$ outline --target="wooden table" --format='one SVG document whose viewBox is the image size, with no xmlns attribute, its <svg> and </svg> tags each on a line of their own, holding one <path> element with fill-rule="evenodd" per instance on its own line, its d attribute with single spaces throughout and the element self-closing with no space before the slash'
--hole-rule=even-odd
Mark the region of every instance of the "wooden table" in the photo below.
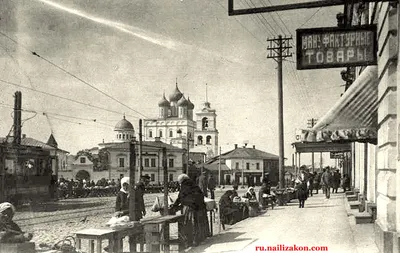
<svg viewBox="0 0 400 253">
<path fill-rule="evenodd" d="M 155 217 L 151 217 L 142 219 L 141 222 L 144 226 L 145 239 L 146 243 L 146 248 L 148 252 L 160 252 L 162 246 L 166 253 L 170 252 L 170 245 L 172 241 L 170 238 L 169 227 L 170 223 L 178 223 L 178 243 L 179 251 L 183 250 L 182 243 L 183 239 L 181 236 L 184 214 L 178 214 L 176 215 L 170 215 Z"/>
<path fill-rule="evenodd" d="M 131 236 L 133 238 L 143 233 L 143 226 L 139 224 L 137 226 L 135 223 L 135 227 L 127 228 L 114 229 L 108 228 L 90 229 L 86 229 L 79 231 L 75 233 L 77 241 L 77 249 L 81 251 L 81 239 L 89 239 L 89 253 L 95 253 L 95 247 L 94 245 L 96 241 L 96 252 L 99 253 L 103 252 L 102 245 L 102 240 L 109 240 L 109 253 L 118 253 L 123 251 L 122 239 L 127 236 Z M 136 247 L 136 241 L 135 244 Z"/>
</svg>

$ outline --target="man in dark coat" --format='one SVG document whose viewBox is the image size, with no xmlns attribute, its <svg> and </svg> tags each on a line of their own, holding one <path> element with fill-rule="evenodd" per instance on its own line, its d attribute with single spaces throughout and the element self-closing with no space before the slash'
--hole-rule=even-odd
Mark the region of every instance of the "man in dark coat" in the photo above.
<svg viewBox="0 0 400 253">
<path fill-rule="evenodd" d="M 333 183 L 332 181 L 332 193 L 337 193 L 338 189 L 340 185 L 341 176 L 339 172 L 339 170 L 336 170 L 333 174 L 332 179 Z"/>
<path fill-rule="evenodd" d="M 208 181 L 208 188 L 210 192 L 210 197 L 211 199 L 215 199 L 214 191 L 215 191 L 216 186 L 216 182 L 213 176 L 213 174 L 210 174 Z"/>
<path fill-rule="evenodd" d="M 332 178 L 331 174 L 329 170 L 329 168 L 323 170 L 323 173 L 321 177 L 321 185 L 323 188 L 325 193 L 326 199 L 329 199 L 330 197 L 330 189 L 332 182 Z"/>
</svg>

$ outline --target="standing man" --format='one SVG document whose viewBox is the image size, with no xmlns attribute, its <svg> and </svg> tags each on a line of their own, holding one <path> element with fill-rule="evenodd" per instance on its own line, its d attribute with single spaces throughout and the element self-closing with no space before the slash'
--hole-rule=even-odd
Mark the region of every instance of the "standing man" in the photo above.
<svg viewBox="0 0 400 253">
<path fill-rule="evenodd" d="M 198 180 L 198 185 L 203 193 L 204 196 L 207 197 L 208 197 L 207 190 L 208 186 L 207 188 L 207 182 L 208 184 L 207 180 L 206 171 L 203 171 L 199 177 Z"/>
<path fill-rule="evenodd" d="M 214 178 L 212 173 L 211 173 L 208 180 L 208 188 L 210 191 L 210 197 L 211 199 L 215 199 L 214 191 L 215 191 L 216 186 L 216 182 Z"/>
<path fill-rule="evenodd" d="M 323 173 L 321 177 L 321 184 L 323 188 L 325 193 L 326 199 L 329 199 L 330 197 L 330 188 L 332 181 L 332 177 L 328 166 L 328 168 L 323 169 Z"/>
<path fill-rule="evenodd" d="M 145 176 L 141 176 L 139 181 L 135 186 L 135 195 L 136 193 L 135 200 L 135 209 L 136 213 L 135 217 L 138 221 L 146 215 L 146 213 L 144 201 L 144 195 L 146 186 L 148 185 L 150 181 L 150 177 L 147 175 L 143 175 Z"/>
<path fill-rule="evenodd" d="M 340 175 L 339 170 L 337 170 L 333 172 L 332 179 L 333 183 L 332 181 L 332 193 L 337 193 L 338 189 L 340 185 L 340 180 L 341 176 Z"/>
</svg>

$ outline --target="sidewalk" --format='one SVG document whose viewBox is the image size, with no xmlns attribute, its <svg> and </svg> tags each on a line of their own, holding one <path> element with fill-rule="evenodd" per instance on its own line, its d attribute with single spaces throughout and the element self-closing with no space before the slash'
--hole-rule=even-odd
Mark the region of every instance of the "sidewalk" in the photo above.
<svg viewBox="0 0 400 253">
<path fill-rule="evenodd" d="M 321 193 L 309 198 L 305 204 L 305 208 L 299 209 L 297 200 L 293 200 L 288 206 L 277 207 L 260 216 L 249 218 L 229 227 L 218 235 L 208 239 L 202 244 L 197 247 L 188 250 L 187 252 L 192 253 L 204 252 L 209 253 L 234 252 L 258 252 L 255 246 L 263 246 L 267 252 L 267 246 L 276 246 L 280 245 L 291 246 L 306 246 L 310 248 L 314 246 L 321 247 L 319 246 L 329 247 L 327 252 L 338 253 L 373 253 L 378 252 L 377 248 L 373 241 L 373 236 L 365 236 L 365 233 L 372 233 L 368 226 L 363 234 L 363 226 L 357 227 L 351 221 L 347 214 L 344 201 L 344 193 L 332 194 L 330 199 L 327 201 Z M 283 250 L 276 250 L 275 252 L 286 252 Z"/>
</svg>

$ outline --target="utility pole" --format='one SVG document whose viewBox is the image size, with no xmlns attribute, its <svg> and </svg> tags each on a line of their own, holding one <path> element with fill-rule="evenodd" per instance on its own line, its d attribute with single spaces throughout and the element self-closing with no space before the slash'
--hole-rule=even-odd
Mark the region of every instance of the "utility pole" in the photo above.
<svg viewBox="0 0 400 253">
<path fill-rule="evenodd" d="M 269 54 L 266 58 L 271 58 L 275 60 L 278 64 L 278 107 L 279 129 L 279 134 L 278 132 L 279 138 L 279 188 L 283 189 L 284 185 L 284 136 L 283 113 L 283 84 L 282 67 L 282 63 L 284 58 L 291 57 L 292 55 L 289 50 L 292 48 L 289 43 L 292 37 L 284 38 L 279 34 L 278 38 L 268 39 L 269 44 L 268 48 Z"/>
<path fill-rule="evenodd" d="M 220 187 L 221 185 L 221 146 L 219 149 L 219 163 L 218 178 L 218 183 Z"/>
<path fill-rule="evenodd" d="M 187 166 L 186 173 L 190 178 L 189 170 L 189 166 L 190 168 L 189 164 L 189 160 L 190 160 L 189 156 L 189 152 L 190 146 L 188 134 L 187 134 L 186 138 L 187 146 Z"/>
<path fill-rule="evenodd" d="M 168 191 L 169 193 L 168 186 L 168 175 L 167 158 L 167 152 L 165 147 L 164 146 L 162 150 L 163 154 L 163 168 L 164 186 L 164 215 L 167 215 L 168 213 Z"/>
<path fill-rule="evenodd" d="M 143 167 L 142 150 L 142 119 L 139 119 L 139 173 L 138 171 L 139 179 L 142 175 Z"/>
<path fill-rule="evenodd" d="M 308 120 L 308 128 L 310 128 L 310 129 L 314 127 L 317 122 L 317 119 L 313 118 L 309 119 Z M 314 152 L 312 152 L 312 171 L 313 173 L 315 169 L 314 162 Z"/>
<path fill-rule="evenodd" d="M 133 196 L 136 196 L 135 189 L 135 184 L 136 164 L 136 156 L 135 145 L 134 140 L 131 140 L 130 145 L 130 151 L 129 168 L 130 174 L 129 172 L 130 178 L 129 183 L 130 187 L 129 190 L 129 194 L 131 197 L 129 199 L 129 216 L 131 221 L 137 221 L 136 214 L 136 208 L 135 197 Z"/>
</svg>

